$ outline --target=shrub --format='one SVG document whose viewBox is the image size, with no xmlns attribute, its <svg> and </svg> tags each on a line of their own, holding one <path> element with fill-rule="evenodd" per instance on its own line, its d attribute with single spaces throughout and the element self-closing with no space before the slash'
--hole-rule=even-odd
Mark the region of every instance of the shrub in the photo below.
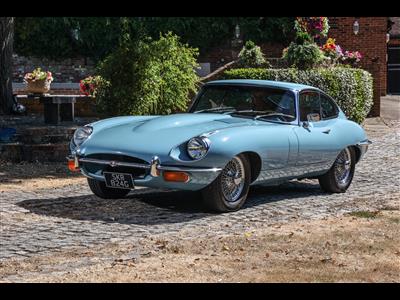
<svg viewBox="0 0 400 300">
<path fill-rule="evenodd" d="M 295 42 L 292 42 L 287 49 L 286 48 L 283 54 L 283 58 L 286 59 L 289 65 L 301 69 L 306 69 L 314 67 L 321 63 L 324 59 L 324 55 L 316 43 L 314 43 L 308 33 L 300 32 L 296 36 Z"/>
<path fill-rule="evenodd" d="M 365 70 L 347 67 L 335 67 L 333 68 L 323 68 L 304 70 L 298 70 L 293 68 L 283 69 L 233 69 L 226 71 L 223 75 L 223 79 L 256 79 L 293 82 L 310 85 L 319 88 L 335 99 L 348 118 L 356 122 L 360 123 L 365 119 L 371 108 L 373 103 L 373 86 L 371 74 Z"/>
<path fill-rule="evenodd" d="M 97 102 L 100 110 L 110 115 L 132 114 L 136 115 L 155 114 L 166 114 L 187 108 L 189 92 L 196 92 L 196 85 L 198 78 L 195 71 L 196 63 L 197 50 L 189 47 L 179 42 L 179 38 L 174 34 L 160 35 L 159 40 L 154 41 L 149 39 L 133 42 L 126 42 L 99 64 L 99 73 L 109 84 L 104 86 L 98 93 Z"/>
<path fill-rule="evenodd" d="M 247 41 L 239 53 L 238 57 L 239 61 L 239 65 L 246 68 L 257 67 L 265 66 L 265 67 L 269 66 L 260 47 L 255 44 L 255 43 L 251 41 Z"/>
</svg>

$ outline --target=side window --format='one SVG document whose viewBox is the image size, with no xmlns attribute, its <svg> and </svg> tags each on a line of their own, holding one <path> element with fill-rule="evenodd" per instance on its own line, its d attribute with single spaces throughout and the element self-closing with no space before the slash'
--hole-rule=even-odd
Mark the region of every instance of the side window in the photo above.
<svg viewBox="0 0 400 300">
<path fill-rule="evenodd" d="M 305 91 L 300 94 L 299 103 L 300 117 L 300 121 L 307 121 L 307 115 L 310 114 L 318 114 L 319 118 L 320 119 L 321 119 L 320 110 L 320 97 L 318 92 L 309 91 Z"/>
<path fill-rule="evenodd" d="M 331 99 L 326 96 L 322 94 L 321 95 L 321 108 L 322 118 L 325 119 L 336 117 L 338 114 L 338 110 L 336 105 Z"/>
</svg>

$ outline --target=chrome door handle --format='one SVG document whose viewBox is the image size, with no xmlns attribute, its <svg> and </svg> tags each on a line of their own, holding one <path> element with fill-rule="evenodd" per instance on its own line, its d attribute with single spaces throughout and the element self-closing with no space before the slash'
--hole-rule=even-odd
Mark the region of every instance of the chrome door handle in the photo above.
<svg viewBox="0 0 400 300">
<path fill-rule="evenodd" d="M 323 131 L 322 132 L 322 133 L 329 134 L 331 130 L 332 129 L 327 129 Z"/>
</svg>

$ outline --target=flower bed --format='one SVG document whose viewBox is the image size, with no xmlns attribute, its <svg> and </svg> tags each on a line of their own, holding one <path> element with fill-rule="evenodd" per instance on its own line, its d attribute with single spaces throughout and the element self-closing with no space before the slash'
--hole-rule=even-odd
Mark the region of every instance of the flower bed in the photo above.
<svg viewBox="0 0 400 300">
<path fill-rule="evenodd" d="M 223 79 L 254 79 L 269 80 L 293 82 L 310 85 L 319 88 L 335 99 L 348 118 L 359 123 L 363 122 L 372 107 L 373 101 L 373 81 L 370 73 L 361 69 L 346 67 L 334 67 L 330 68 L 321 68 L 304 70 L 300 70 L 292 68 L 284 69 L 264 69 L 260 68 L 232 69 L 223 73 Z"/>
</svg>

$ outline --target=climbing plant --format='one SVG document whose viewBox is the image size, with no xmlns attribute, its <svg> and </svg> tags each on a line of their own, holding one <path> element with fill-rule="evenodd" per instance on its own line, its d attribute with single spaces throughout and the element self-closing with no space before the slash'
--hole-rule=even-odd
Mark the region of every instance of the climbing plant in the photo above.
<svg viewBox="0 0 400 300">
<path fill-rule="evenodd" d="M 274 17 L 61 17 L 17 17 L 15 23 L 15 40 L 14 47 L 16 53 L 27 56 L 34 56 L 59 59 L 74 57 L 80 55 L 90 57 L 97 61 L 102 59 L 118 47 L 123 34 L 128 31 L 131 36 L 147 35 L 157 40 L 160 33 L 172 32 L 180 37 L 182 42 L 187 43 L 192 47 L 199 48 L 200 52 L 205 51 L 211 47 L 220 45 L 234 38 L 235 25 L 239 24 L 241 29 L 241 38 L 245 40 L 251 40 L 257 43 L 266 42 L 284 42 L 290 39 L 294 31 L 293 24 L 294 18 Z"/>
</svg>

